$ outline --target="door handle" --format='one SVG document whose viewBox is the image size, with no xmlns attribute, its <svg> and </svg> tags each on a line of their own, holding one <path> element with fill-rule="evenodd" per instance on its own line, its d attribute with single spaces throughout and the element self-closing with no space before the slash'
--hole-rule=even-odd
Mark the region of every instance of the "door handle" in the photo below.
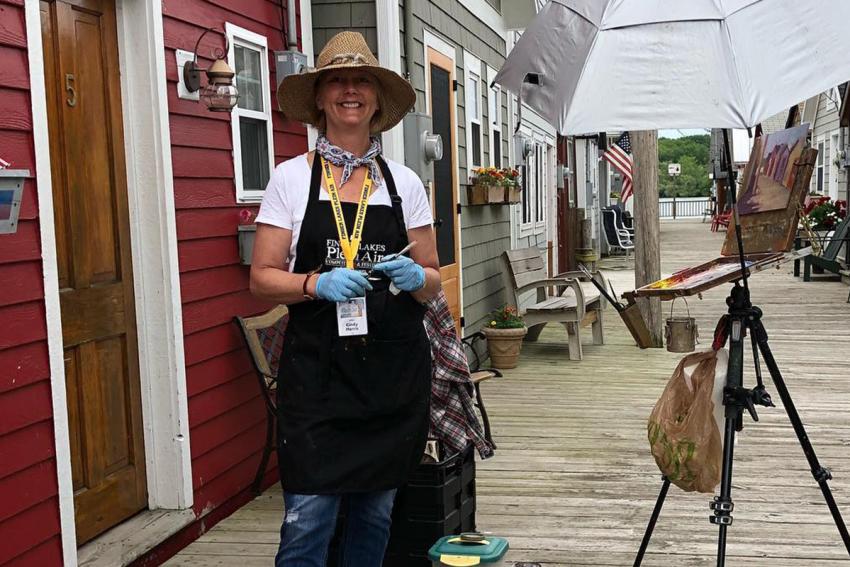
<svg viewBox="0 0 850 567">
<path fill-rule="evenodd" d="M 433 227 L 436 228 L 440 228 L 444 222 L 443 219 L 436 219 L 433 224 Z"/>
<path fill-rule="evenodd" d="M 77 98 L 76 91 L 74 87 L 75 77 L 74 75 L 69 73 L 65 75 L 65 89 L 69 96 L 65 99 L 69 107 L 75 107 L 77 102 Z"/>
</svg>

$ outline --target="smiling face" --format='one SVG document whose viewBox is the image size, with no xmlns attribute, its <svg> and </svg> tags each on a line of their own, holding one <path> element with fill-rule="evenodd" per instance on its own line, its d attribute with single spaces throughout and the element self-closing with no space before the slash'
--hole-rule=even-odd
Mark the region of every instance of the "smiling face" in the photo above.
<svg viewBox="0 0 850 567">
<path fill-rule="evenodd" d="M 331 132 L 341 130 L 365 130 L 368 135 L 372 118 L 379 109 L 378 82 L 374 76 L 366 71 L 358 69 L 336 69 L 325 73 L 320 77 L 316 92 L 316 105 L 324 114 L 327 130 Z"/>
</svg>

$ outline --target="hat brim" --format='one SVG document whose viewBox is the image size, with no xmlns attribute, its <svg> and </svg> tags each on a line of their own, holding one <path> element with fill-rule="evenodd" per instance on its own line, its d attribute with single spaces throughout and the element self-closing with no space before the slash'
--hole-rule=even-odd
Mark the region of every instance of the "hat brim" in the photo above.
<svg viewBox="0 0 850 567">
<path fill-rule="evenodd" d="M 388 130 L 398 124 L 415 104 L 416 94 L 410 83 L 394 71 L 379 66 L 359 64 L 340 64 L 338 65 L 328 65 L 319 69 L 285 77 L 278 87 L 277 96 L 279 107 L 288 119 L 317 126 L 321 117 L 321 113 L 316 106 L 316 85 L 320 74 L 336 69 L 362 69 L 374 75 L 380 84 L 384 101 L 379 115 L 371 127 L 372 133 L 382 132 Z"/>
</svg>

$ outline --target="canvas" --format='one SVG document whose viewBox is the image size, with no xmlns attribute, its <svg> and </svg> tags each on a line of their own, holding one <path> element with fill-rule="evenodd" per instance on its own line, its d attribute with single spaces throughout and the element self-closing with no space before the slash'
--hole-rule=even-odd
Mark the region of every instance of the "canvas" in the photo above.
<svg viewBox="0 0 850 567">
<path fill-rule="evenodd" d="M 790 200 L 795 173 L 795 165 L 799 160 L 805 146 L 809 128 L 808 123 L 761 137 L 755 141 L 749 162 L 746 168 L 743 183 L 744 188 L 738 203 L 738 211 L 741 216 L 786 209 Z"/>
</svg>

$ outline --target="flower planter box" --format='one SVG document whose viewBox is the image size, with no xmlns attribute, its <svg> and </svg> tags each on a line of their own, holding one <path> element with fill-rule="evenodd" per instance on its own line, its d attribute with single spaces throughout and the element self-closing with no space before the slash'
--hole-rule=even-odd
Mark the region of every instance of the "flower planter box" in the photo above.
<svg viewBox="0 0 850 567">
<path fill-rule="evenodd" d="M 517 203 L 521 202 L 521 190 L 519 186 L 514 186 L 510 187 L 505 187 L 505 203 Z"/>
<path fill-rule="evenodd" d="M 492 185 L 474 184 L 467 187 L 468 205 L 501 204 L 505 203 L 505 187 L 498 185 Z"/>
</svg>

